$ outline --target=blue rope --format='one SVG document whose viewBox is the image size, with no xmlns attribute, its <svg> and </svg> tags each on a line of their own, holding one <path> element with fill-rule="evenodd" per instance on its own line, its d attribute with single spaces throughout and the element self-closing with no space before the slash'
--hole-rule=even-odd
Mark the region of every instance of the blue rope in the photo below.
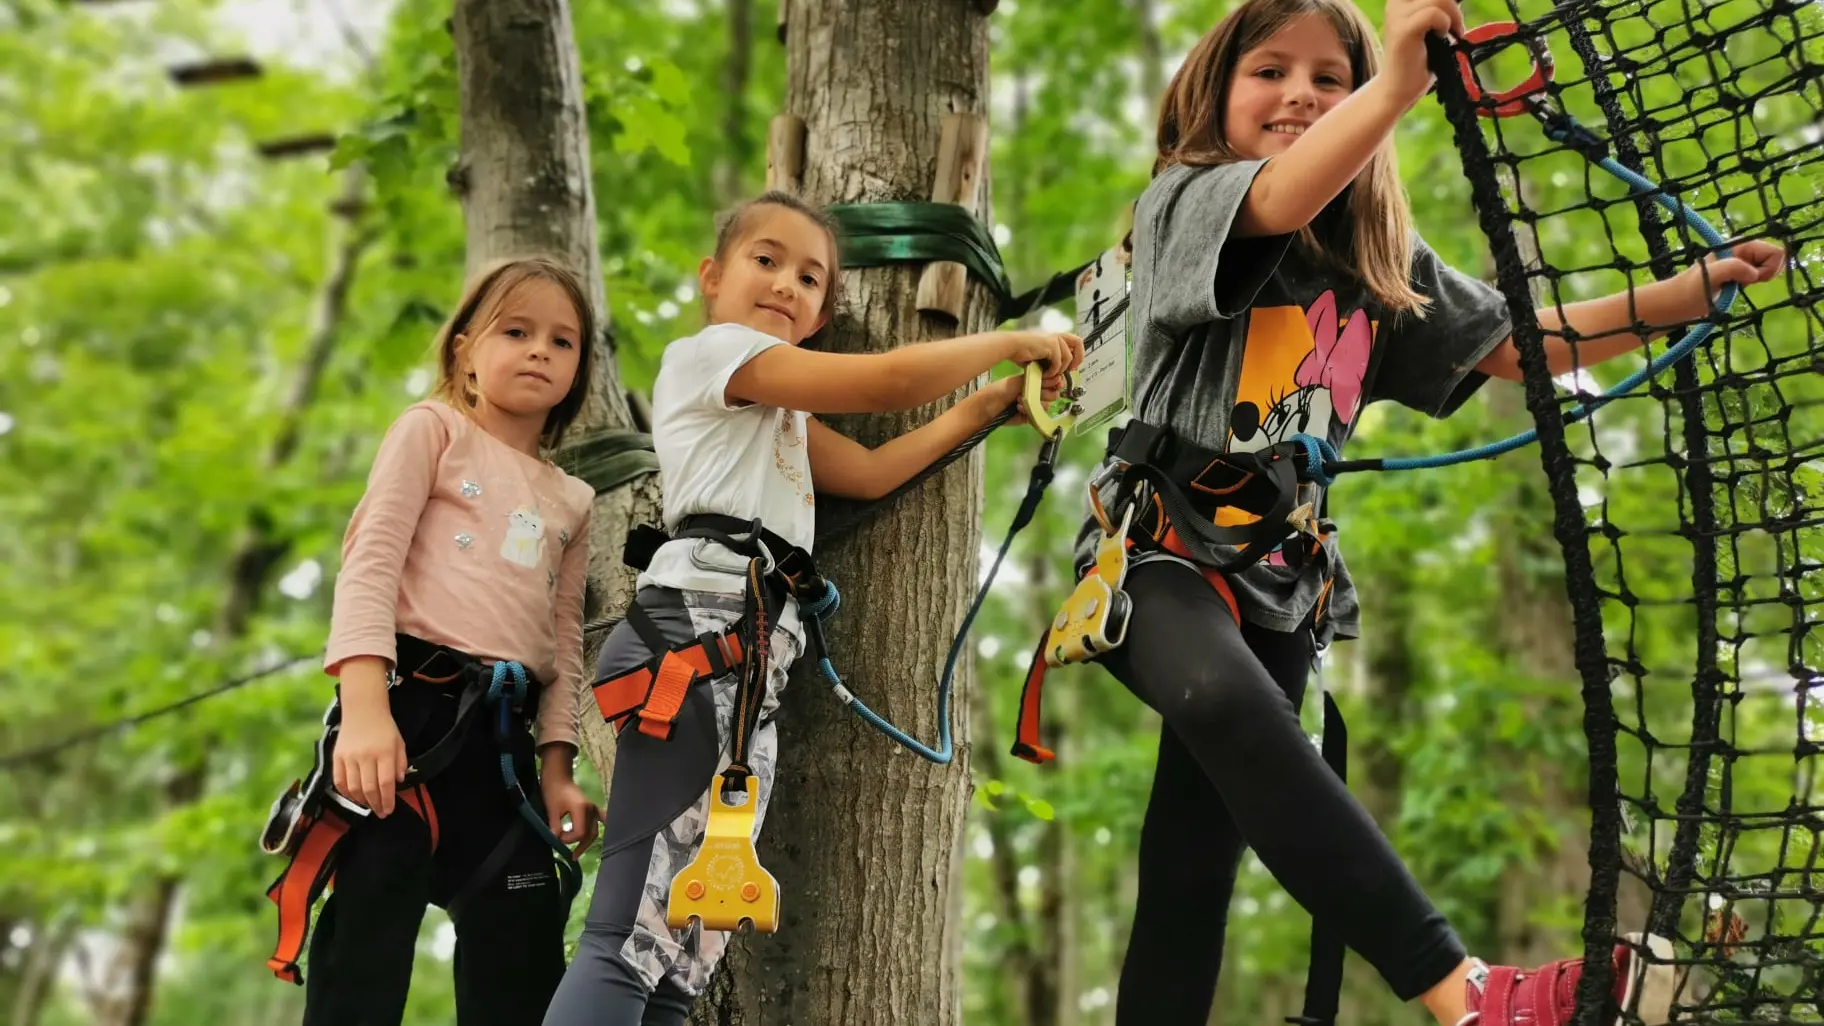
<svg viewBox="0 0 1824 1026">
<path fill-rule="evenodd" d="M 954 636 L 938 688 L 938 745 L 934 749 L 923 744 L 862 703 L 847 687 L 829 659 L 823 629 L 826 621 L 840 605 L 840 596 L 833 582 L 826 581 L 826 593 L 815 602 L 800 604 L 818 656 L 818 668 L 838 698 L 865 721 L 908 750 L 937 765 L 948 765 L 954 756 L 949 709 L 955 669 L 975 619 L 1015 538 L 1031 521 L 1052 478 L 1057 438 L 1047 441 L 1031 473 L 1027 489 L 982 586 L 978 588 L 958 633 Z"/>
<path fill-rule="evenodd" d="M 827 590 L 822 598 L 812 603 L 800 603 L 801 612 L 806 613 L 818 635 L 818 669 L 839 700 L 864 720 L 894 741 L 923 758 L 937 765 L 949 765 L 954 755 L 949 716 L 949 676 L 948 671 L 939 690 L 937 716 L 939 728 L 939 739 L 936 749 L 926 746 L 871 709 L 849 690 L 827 654 L 827 648 L 821 641 L 823 626 L 840 606 L 840 595 L 834 583 L 826 581 Z"/>
<path fill-rule="evenodd" d="M 527 799 L 518 779 L 509 740 L 512 736 L 513 718 L 523 708 L 529 685 L 526 669 L 518 661 L 504 660 L 495 663 L 487 700 L 498 712 L 496 739 L 500 748 L 499 761 L 505 789 L 517 806 L 517 810 L 538 836 L 560 856 L 559 868 L 560 882 L 566 902 L 575 896 L 581 885 L 581 867 L 570 850 L 551 830 L 548 824 Z"/>
<path fill-rule="evenodd" d="M 1298 444 L 1303 451 L 1307 479 L 1322 487 L 1328 487 L 1334 483 L 1334 478 L 1327 471 L 1327 464 L 1338 462 L 1339 454 L 1327 439 L 1302 433 L 1292 435 L 1291 441 Z"/>
<path fill-rule="evenodd" d="M 813 616 L 826 621 L 840 609 L 841 596 L 834 582 L 825 580 L 826 588 L 823 596 L 811 603 L 800 602 L 801 612 L 808 616 Z"/>
<path fill-rule="evenodd" d="M 1352 461 L 1328 469 L 1332 475 L 1363 470 L 1398 471 L 1444 467 L 1490 458 L 1524 447 L 1538 440 L 1536 428 L 1474 448 L 1423 457 L 1399 457 Z M 1707 320 L 1692 327 L 1680 342 L 1599 396 L 1568 411 L 1565 423 L 1579 422 L 1613 400 L 1637 389 L 1640 385 L 1686 357 L 1716 331 L 1716 324 Z M 1733 254 L 1725 239 L 1698 214 L 1649 180 L 1607 156 L 1590 157 L 1595 164 L 1630 186 L 1635 194 L 1648 193 L 1657 204 L 1681 218 L 1714 251 L 1726 257 Z M 1550 139 L 1583 150 L 1595 137 L 1566 114 L 1560 124 L 1546 123 L 1544 132 Z M 1726 314 L 1733 305 L 1741 289 L 1734 283 L 1726 283 L 1715 305 L 1716 313 Z M 1340 463 L 1332 456 L 1331 463 Z"/>
</svg>

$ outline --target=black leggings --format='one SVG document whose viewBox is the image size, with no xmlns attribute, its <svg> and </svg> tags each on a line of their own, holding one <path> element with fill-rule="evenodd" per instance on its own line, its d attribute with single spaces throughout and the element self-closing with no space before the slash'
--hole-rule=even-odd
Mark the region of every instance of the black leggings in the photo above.
<svg viewBox="0 0 1824 1026">
<path fill-rule="evenodd" d="M 1324 762 L 1297 717 L 1314 648 L 1310 632 L 1285 633 L 1236 624 L 1217 594 L 1194 569 L 1162 560 L 1134 567 L 1125 586 L 1134 606 L 1126 643 L 1102 661 L 1108 670 L 1163 718 L 1157 767 L 1140 843 L 1137 906 L 1118 993 L 1116 1021 L 1121 1026 L 1203 1026 L 1210 1014 L 1221 964 L 1227 913 L 1242 852 L 1250 846 L 1289 894 L 1314 916 L 1339 924 L 1345 941 L 1379 971 L 1402 1001 L 1418 997 L 1449 975 L 1466 956 L 1461 943 L 1415 882 L 1375 824 Z"/>
</svg>

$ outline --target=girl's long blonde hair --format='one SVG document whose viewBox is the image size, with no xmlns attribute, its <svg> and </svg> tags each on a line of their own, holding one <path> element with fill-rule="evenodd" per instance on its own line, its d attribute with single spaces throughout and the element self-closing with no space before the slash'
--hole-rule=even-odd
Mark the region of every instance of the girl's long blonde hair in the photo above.
<svg viewBox="0 0 1824 1026">
<path fill-rule="evenodd" d="M 1154 176 L 1172 165 L 1213 166 L 1245 160 L 1227 143 L 1225 117 L 1230 84 L 1242 57 L 1300 15 L 1317 14 L 1329 20 L 1348 54 L 1355 89 L 1378 73 L 1382 59 L 1372 25 L 1349 0 L 1246 0 L 1200 39 L 1172 79 L 1160 107 Z M 1424 299 L 1411 287 L 1412 219 L 1408 200 L 1399 176 L 1392 138 L 1387 139 L 1340 198 L 1297 234 L 1301 243 L 1321 258 L 1356 276 L 1387 310 L 1423 315 Z"/>
<path fill-rule="evenodd" d="M 477 397 L 465 350 L 501 316 L 513 294 L 527 281 L 544 280 L 559 286 L 569 296 L 579 318 L 578 359 L 576 374 L 567 394 L 547 415 L 540 440 L 545 449 L 555 449 L 580 412 L 589 391 L 597 329 L 589 298 L 579 276 L 564 263 L 547 256 L 506 258 L 487 265 L 470 280 L 455 313 L 436 336 L 439 371 L 435 395 L 459 411 L 472 413 Z"/>
</svg>

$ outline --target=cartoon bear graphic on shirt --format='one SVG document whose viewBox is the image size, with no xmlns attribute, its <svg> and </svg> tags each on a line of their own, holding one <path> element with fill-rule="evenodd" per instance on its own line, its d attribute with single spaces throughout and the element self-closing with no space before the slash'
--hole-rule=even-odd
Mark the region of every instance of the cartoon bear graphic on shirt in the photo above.
<svg viewBox="0 0 1824 1026">
<path fill-rule="evenodd" d="M 1361 308 L 1339 320 L 1335 292 L 1326 290 L 1304 310 L 1295 305 L 1256 308 L 1250 313 L 1241 374 L 1230 418 L 1229 452 L 1261 451 L 1301 433 L 1330 440 L 1334 423 L 1351 424 L 1361 407 L 1376 326 Z M 1219 508 L 1215 522 L 1226 526 L 1250 521 L 1254 517 L 1235 508 Z M 1284 566 L 1284 552 L 1275 551 L 1267 562 Z"/>
<path fill-rule="evenodd" d="M 544 527 L 541 515 L 538 510 L 521 506 L 508 513 L 509 526 L 500 551 L 501 557 L 522 567 L 535 568 L 541 564 L 543 557 Z"/>
</svg>

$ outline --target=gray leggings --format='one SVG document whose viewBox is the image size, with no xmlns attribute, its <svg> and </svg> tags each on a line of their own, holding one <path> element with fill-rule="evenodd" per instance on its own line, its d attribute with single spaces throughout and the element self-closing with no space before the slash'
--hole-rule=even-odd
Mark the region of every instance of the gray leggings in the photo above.
<svg viewBox="0 0 1824 1026">
<path fill-rule="evenodd" d="M 601 862 L 590 908 L 574 959 L 566 971 L 545 1013 L 544 1026 L 685 1026 L 694 998 L 684 993 L 670 977 L 649 993 L 640 976 L 620 954 L 632 931 L 656 835 L 616 851 Z"/>
</svg>

